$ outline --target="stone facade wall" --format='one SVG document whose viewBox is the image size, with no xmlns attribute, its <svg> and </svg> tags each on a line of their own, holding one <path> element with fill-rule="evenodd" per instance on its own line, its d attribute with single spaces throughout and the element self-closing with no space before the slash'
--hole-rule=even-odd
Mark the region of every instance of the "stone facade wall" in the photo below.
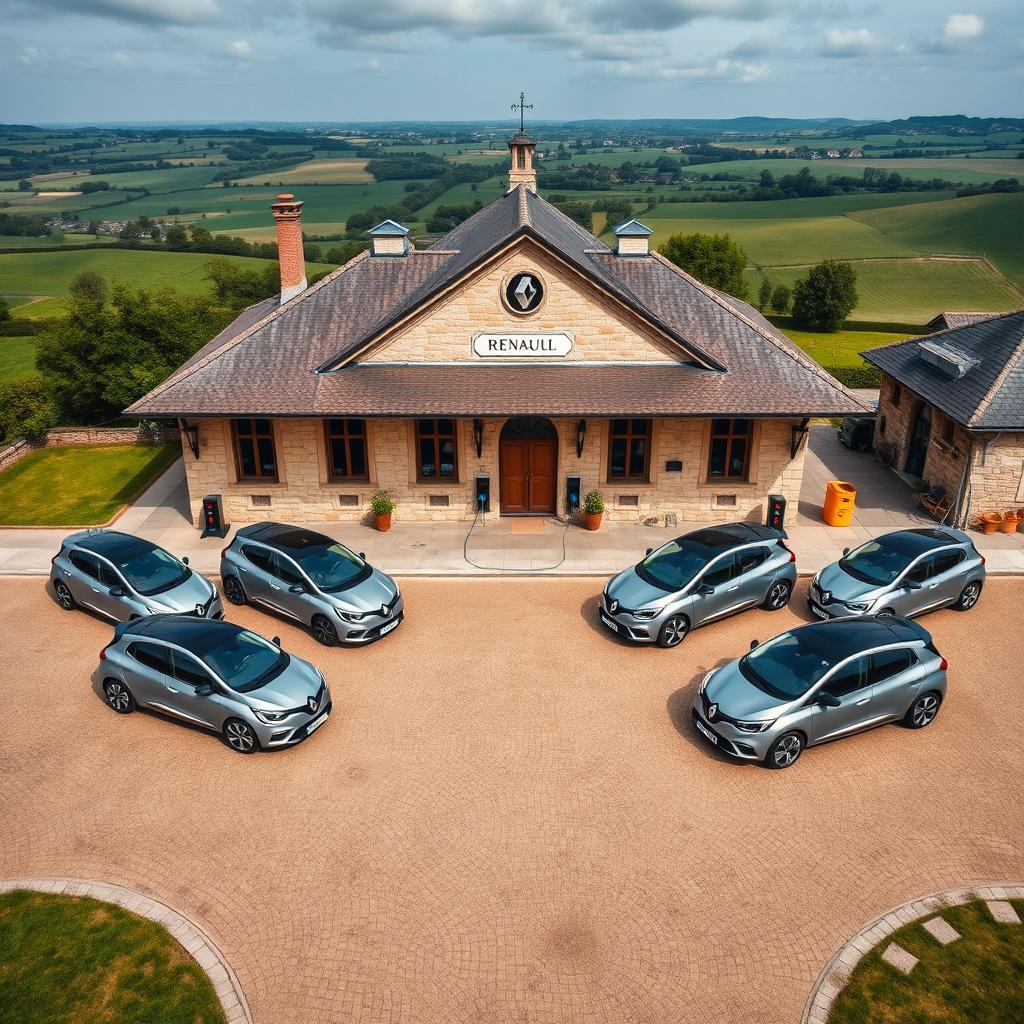
<svg viewBox="0 0 1024 1024">
<path fill-rule="evenodd" d="M 570 362 L 582 360 L 647 361 L 679 360 L 679 350 L 643 328 L 619 305 L 605 298 L 597 289 L 570 274 L 551 257 L 531 244 L 524 244 L 419 317 L 360 361 L 487 361 L 473 355 L 472 338 L 479 333 L 500 333 L 567 332 L 575 339 L 571 353 L 555 362 Z M 502 300 L 505 284 L 514 273 L 530 270 L 540 276 L 546 290 L 541 308 L 527 317 L 518 317 L 507 309 Z"/>
<path fill-rule="evenodd" d="M 981 442 L 977 445 L 970 478 L 969 501 L 969 511 L 971 519 L 984 512 L 992 511 L 1005 512 L 1009 510 L 1024 507 L 1024 432 L 1007 432 L 995 439 L 985 455 Z"/>
<path fill-rule="evenodd" d="M 279 477 L 277 482 L 237 481 L 229 420 L 200 421 L 200 458 L 196 460 L 187 446 L 183 446 L 193 520 L 200 522 L 202 497 L 209 493 L 222 494 L 227 522 L 244 523 L 270 518 L 296 522 L 358 521 L 369 518 L 372 493 L 380 487 L 389 490 L 399 503 L 394 521 L 467 521 L 475 515 L 475 477 L 490 475 L 493 515 L 500 510 L 499 438 L 504 419 L 484 419 L 482 452 L 477 458 L 471 421 L 457 421 L 459 482 L 421 482 L 416 481 L 413 420 L 385 419 L 367 421 L 370 468 L 369 482 L 340 483 L 328 481 L 323 421 L 314 419 L 274 420 Z M 576 453 L 577 419 L 553 421 L 559 439 L 556 490 L 557 514 L 565 515 L 566 476 L 580 475 L 584 494 L 595 488 L 604 494 L 608 520 L 633 522 L 674 513 L 680 521 L 711 522 L 763 517 L 766 497 L 771 493 L 784 494 L 794 515 L 798 502 L 805 448 L 791 457 L 791 420 L 755 422 L 749 482 L 709 482 L 705 479 L 711 422 L 706 420 L 655 420 L 653 427 L 650 481 L 641 483 L 607 481 L 608 421 L 589 419 L 581 458 Z M 666 460 L 682 460 L 682 472 L 667 472 Z M 431 505 L 431 496 L 447 496 L 448 506 Z M 357 505 L 341 505 L 341 496 L 356 495 Z M 270 496 L 270 507 L 256 503 L 252 496 Z"/>
<path fill-rule="evenodd" d="M 44 447 L 86 445 L 117 445 L 158 444 L 177 440 L 178 432 L 175 428 L 151 429 L 141 424 L 136 426 L 116 428 L 60 427 L 51 429 L 42 441 L 34 442 L 22 439 L 0 448 L 0 471 L 8 468 L 33 451 Z"/>
</svg>

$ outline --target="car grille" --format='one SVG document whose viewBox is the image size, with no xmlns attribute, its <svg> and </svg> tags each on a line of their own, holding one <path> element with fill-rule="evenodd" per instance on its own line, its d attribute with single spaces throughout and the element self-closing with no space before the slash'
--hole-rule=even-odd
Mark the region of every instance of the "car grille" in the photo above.
<svg viewBox="0 0 1024 1024">
<path fill-rule="evenodd" d="M 189 613 L 184 613 L 195 617 L 208 617 L 211 608 L 217 596 L 216 591 L 202 606 L 202 614 L 200 615 L 198 608 L 198 602 Z"/>
<path fill-rule="evenodd" d="M 708 712 L 710 707 L 713 702 L 707 697 L 706 693 L 701 693 L 702 708 L 705 719 L 710 723 L 716 724 L 721 723 L 725 723 L 736 726 L 737 720 L 725 714 L 719 707 L 713 719 L 709 716 Z"/>
<path fill-rule="evenodd" d="M 314 716 L 322 711 L 326 692 L 326 684 L 321 684 L 314 698 L 317 704 L 317 712 L 313 713 Z M 301 707 L 284 710 L 286 714 L 310 714 L 308 704 L 304 703 Z"/>
<path fill-rule="evenodd" d="M 817 584 L 812 584 L 810 588 L 811 596 L 817 603 L 823 606 L 830 604 L 832 600 L 831 594 L 826 595 Z"/>
</svg>

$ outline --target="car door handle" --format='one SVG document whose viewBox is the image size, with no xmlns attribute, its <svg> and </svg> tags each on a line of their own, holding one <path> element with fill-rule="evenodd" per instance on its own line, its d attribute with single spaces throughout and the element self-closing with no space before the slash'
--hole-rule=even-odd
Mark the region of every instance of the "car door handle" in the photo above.
<svg viewBox="0 0 1024 1024">
<path fill-rule="evenodd" d="M 731 593 L 737 591 L 739 588 L 739 584 L 729 587 L 727 592 Z"/>
<path fill-rule="evenodd" d="M 856 706 L 861 706 L 866 704 L 870 702 L 871 697 L 867 697 L 862 699 L 855 702 Z"/>
<path fill-rule="evenodd" d="M 72 573 L 70 571 L 66 570 L 62 570 L 63 574 L 68 577 L 71 577 Z"/>
<path fill-rule="evenodd" d="M 272 583 L 270 584 L 271 588 L 271 589 L 278 590 L 278 591 L 282 588 Z"/>
</svg>

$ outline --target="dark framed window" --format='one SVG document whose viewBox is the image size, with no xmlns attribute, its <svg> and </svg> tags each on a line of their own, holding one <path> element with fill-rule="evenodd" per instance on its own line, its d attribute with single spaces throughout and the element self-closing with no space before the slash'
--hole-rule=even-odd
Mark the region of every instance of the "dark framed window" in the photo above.
<svg viewBox="0 0 1024 1024">
<path fill-rule="evenodd" d="M 736 553 L 734 552 L 720 558 L 701 578 L 700 582 L 714 587 L 721 586 L 733 579 L 739 571 Z"/>
<path fill-rule="evenodd" d="M 137 661 L 148 668 L 169 675 L 171 675 L 170 650 L 161 645 L 145 642 L 132 643 L 127 652 Z"/>
<path fill-rule="evenodd" d="M 178 651 L 171 651 L 173 677 L 182 682 L 195 687 L 213 683 L 212 677 L 191 657 Z"/>
<path fill-rule="evenodd" d="M 632 480 L 647 481 L 649 473 L 652 421 L 648 419 L 617 419 L 611 421 L 609 437 L 609 452 L 608 475 L 609 480 Z"/>
<path fill-rule="evenodd" d="M 366 421 L 361 419 L 330 419 L 325 421 L 328 468 L 330 480 L 359 481 L 368 481 L 367 440 Z"/>
<path fill-rule="evenodd" d="M 748 475 L 753 421 L 748 419 L 714 419 L 712 423 L 708 467 L 708 479 L 722 479 L 745 480 Z"/>
<path fill-rule="evenodd" d="M 457 481 L 457 460 L 456 421 L 452 419 L 418 419 L 416 423 L 417 463 L 417 476 L 420 481 L 444 480 Z"/>
<path fill-rule="evenodd" d="M 277 481 L 278 475 L 272 421 L 268 419 L 233 419 L 232 424 L 239 479 L 252 479 Z"/>
<path fill-rule="evenodd" d="M 944 442 L 951 444 L 954 442 L 955 438 L 956 425 L 954 421 L 947 416 L 943 415 L 942 422 L 941 435 Z"/>
<path fill-rule="evenodd" d="M 757 547 L 750 549 L 746 549 L 739 552 L 739 570 L 741 574 L 751 571 L 764 563 L 770 557 L 770 553 L 768 549 L 764 547 Z"/>
<path fill-rule="evenodd" d="M 912 663 L 912 652 L 908 649 L 896 649 L 876 653 L 871 656 L 870 667 L 867 680 L 869 686 L 894 676 L 910 668 Z"/>
<path fill-rule="evenodd" d="M 891 395 L 891 402 L 894 407 L 899 406 L 901 401 L 902 393 L 901 385 L 897 382 L 893 380 L 892 384 Z"/>
<path fill-rule="evenodd" d="M 91 578 L 98 581 L 100 576 L 99 560 L 93 555 L 75 551 L 69 556 L 69 560 L 74 567 Z"/>
<path fill-rule="evenodd" d="M 273 566 L 272 571 L 275 576 L 290 586 L 299 585 L 304 585 L 305 581 L 303 577 L 296 566 L 292 563 L 290 559 L 277 552 L 273 554 Z"/>
<path fill-rule="evenodd" d="M 868 676 L 870 661 L 870 656 L 863 656 L 850 662 L 829 679 L 824 688 L 829 693 L 836 697 L 841 698 L 849 695 L 865 687 L 868 683 Z"/>
</svg>

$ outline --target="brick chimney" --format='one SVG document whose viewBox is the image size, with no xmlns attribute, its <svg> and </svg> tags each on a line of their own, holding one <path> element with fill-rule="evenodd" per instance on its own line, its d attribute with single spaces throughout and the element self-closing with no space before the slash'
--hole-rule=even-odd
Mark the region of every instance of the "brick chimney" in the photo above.
<svg viewBox="0 0 1024 1024">
<path fill-rule="evenodd" d="M 295 200 L 293 194 L 281 194 L 271 206 L 276 223 L 281 285 L 280 300 L 282 304 L 303 291 L 307 287 L 301 225 L 301 215 L 303 204 L 302 200 Z"/>
</svg>

